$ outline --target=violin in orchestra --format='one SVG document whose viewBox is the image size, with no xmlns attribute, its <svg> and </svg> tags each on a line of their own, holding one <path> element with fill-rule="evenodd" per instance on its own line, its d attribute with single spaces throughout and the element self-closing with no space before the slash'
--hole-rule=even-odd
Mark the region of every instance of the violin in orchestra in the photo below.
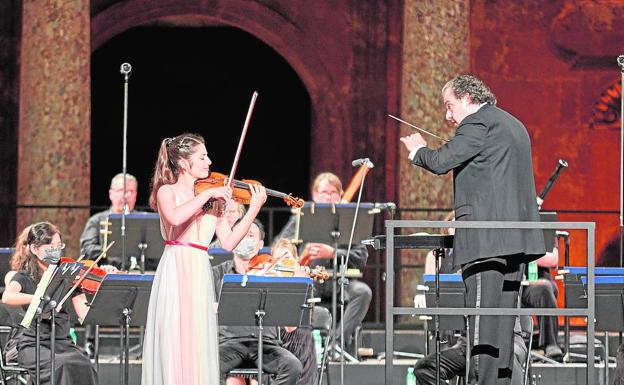
<svg viewBox="0 0 624 385">
<path fill-rule="evenodd" d="M 301 265 L 296 255 L 296 247 L 289 241 L 284 239 L 277 242 L 273 249 L 273 255 L 269 254 L 260 254 L 250 259 L 248 266 L 248 273 L 255 275 L 282 276 L 291 277 L 300 275 L 307 276 L 316 280 L 323 282 L 329 278 L 329 273 L 321 265 L 311 270 L 308 266 Z"/>
</svg>

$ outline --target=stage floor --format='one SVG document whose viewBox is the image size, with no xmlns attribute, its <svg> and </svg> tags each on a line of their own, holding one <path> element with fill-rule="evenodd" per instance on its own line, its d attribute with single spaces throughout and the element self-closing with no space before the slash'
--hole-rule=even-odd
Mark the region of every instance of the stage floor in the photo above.
<svg viewBox="0 0 624 385">
<path fill-rule="evenodd" d="M 541 375 L 541 385 L 563 385 L 586 384 L 586 374 L 585 364 L 575 363 L 558 365 L 535 363 L 532 366 L 532 372 L 536 377 Z M 370 359 L 356 363 L 344 363 L 344 385 L 377 385 L 384 384 L 385 376 L 385 360 Z M 106 357 L 100 360 L 100 385 L 118 385 L 120 381 L 120 368 L 118 358 Z M 393 361 L 395 366 L 392 385 L 405 384 L 407 368 L 413 365 L 416 360 L 398 359 Z M 141 367 L 141 361 L 133 360 L 130 366 L 130 376 L 129 385 L 140 385 Z M 330 383 L 334 385 L 340 384 L 340 363 L 331 363 L 329 369 Z M 604 384 L 604 366 L 596 363 L 595 385 Z M 609 382 L 612 383 L 615 364 L 610 364 L 609 369 Z"/>
</svg>

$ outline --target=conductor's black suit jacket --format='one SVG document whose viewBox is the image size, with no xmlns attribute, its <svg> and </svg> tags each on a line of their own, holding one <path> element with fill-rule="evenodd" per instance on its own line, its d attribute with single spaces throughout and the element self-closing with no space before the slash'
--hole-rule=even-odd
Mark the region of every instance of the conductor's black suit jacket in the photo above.
<svg viewBox="0 0 624 385">
<path fill-rule="evenodd" d="M 412 159 L 413 163 L 437 174 L 444 174 L 453 169 L 455 217 L 459 221 L 539 221 L 533 172 L 530 139 L 526 129 L 520 121 L 507 112 L 493 105 L 486 104 L 476 112 L 468 116 L 458 125 L 455 136 L 447 143 L 436 150 L 425 147 L 419 149 Z M 536 259 L 546 253 L 542 230 L 500 229 L 458 229 L 455 233 L 454 244 L 455 264 L 463 264 L 483 258 L 524 254 L 523 258 L 527 261 Z"/>
</svg>

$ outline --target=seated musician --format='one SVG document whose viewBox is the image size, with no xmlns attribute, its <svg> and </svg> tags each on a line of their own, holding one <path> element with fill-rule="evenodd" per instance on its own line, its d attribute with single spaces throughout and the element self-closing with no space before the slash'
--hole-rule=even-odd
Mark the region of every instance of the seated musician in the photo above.
<svg viewBox="0 0 624 385">
<path fill-rule="evenodd" d="M 303 370 L 297 381 L 296 385 L 312 385 L 316 384 L 317 372 L 316 353 L 312 333 L 312 329 L 308 327 L 294 328 L 286 327 L 282 336 L 283 346 L 297 357 L 303 366 Z M 298 260 L 296 246 L 289 240 L 285 239 L 281 239 L 276 241 L 272 248 L 272 254 L 273 258 L 293 259 Z M 304 268 L 301 275 L 308 275 Z"/>
<path fill-rule="evenodd" d="M 538 279 L 522 287 L 521 301 L 522 307 L 533 308 L 557 308 L 557 302 L 558 288 L 550 273 L 550 269 L 558 267 L 558 261 L 559 255 L 556 241 L 552 250 L 536 261 L 538 269 Z M 539 338 L 537 347 L 544 350 L 544 355 L 549 358 L 561 362 L 563 361 L 563 353 L 557 341 L 558 329 L 558 317 L 554 316 L 537 316 L 539 327 Z"/>
<path fill-rule="evenodd" d="M 25 311 L 32 300 L 38 283 L 49 264 L 57 264 L 64 246 L 61 235 L 57 227 L 47 222 L 41 222 L 26 227 L 16 239 L 15 250 L 10 262 L 12 271 L 8 273 L 10 280 L 2 296 L 2 303 L 11 306 L 22 306 Z M 70 316 L 68 312 L 69 300 L 56 315 L 55 364 L 55 383 L 60 385 L 79 384 L 97 384 L 96 372 L 85 352 L 73 343 L 69 336 L 70 326 Z M 11 338 L 7 342 L 7 355 L 17 352 L 17 361 L 21 367 L 27 369 L 30 375 L 30 383 L 34 383 L 36 372 L 36 341 L 34 324 L 27 330 L 16 325 L 11 334 Z M 40 327 L 41 349 L 41 384 L 50 383 L 50 337 L 51 327 L 50 320 L 43 319 Z M 85 294 L 80 294 L 73 297 L 71 302 L 79 318 L 83 318 L 87 311 Z"/>
<path fill-rule="evenodd" d="M 246 327 L 240 326 L 219 326 L 219 349 L 221 380 L 221 385 L 225 384 L 225 377 L 228 372 L 244 363 L 256 365 L 258 348 L 257 339 L 257 327 L 253 326 Z M 295 385 L 302 371 L 301 362 L 290 352 L 281 346 L 277 328 L 265 327 L 263 337 L 263 371 L 275 376 L 275 384 L 284 384 Z M 250 258 L 257 255 L 259 250 L 263 247 L 264 231 L 262 224 L 256 220 L 251 226 L 247 235 L 233 251 L 233 259 L 213 267 L 213 279 L 216 295 L 218 299 L 223 280 L 224 274 L 243 274 L 247 273 Z"/>
<path fill-rule="evenodd" d="M 356 279 L 350 279 L 345 294 L 346 304 L 344 314 L 345 351 L 352 352 L 355 344 L 354 337 L 356 328 L 361 324 L 367 313 L 372 297 L 372 292 L 369 286 L 365 283 Z M 342 183 L 337 176 L 328 172 L 318 174 L 313 183 L 311 191 L 314 203 L 339 203 L 343 194 Z M 332 268 L 334 252 L 334 248 L 330 245 L 319 243 L 307 243 L 301 255 L 311 257 L 310 267 L 323 266 L 327 268 Z M 367 262 L 368 254 L 366 246 L 359 244 L 353 244 L 348 259 L 348 268 L 356 268 L 363 271 Z M 291 239 L 295 238 L 296 216 L 293 216 L 275 239 Z M 323 283 L 316 283 L 315 288 L 318 295 L 324 300 L 331 300 L 332 294 L 332 281 L 327 281 Z M 342 256 L 346 256 L 348 245 L 339 245 L 337 252 L 339 264 Z M 337 330 L 341 330 L 341 325 L 337 325 Z"/>
<path fill-rule="evenodd" d="M 123 203 L 124 193 L 124 181 L 123 174 L 119 173 L 112 178 L 109 191 L 109 197 L 111 204 L 110 208 L 104 211 L 97 213 L 90 217 L 86 224 L 80 237 L 80 253 L 88 259 L 94 259 L 99 256 L 103 249 L 103 235 L 101 232 L 101 222 L 105 222 L 110 214 L 121 214 L 124 210 Z M 133 175 L 126 173 L 126 197 L 127 209 L 126 213 L 134 212 L 137 195 L 138 184 L 136 179 Z M 121 260 L 111 260 L 113 257 L 107 257 L 108 263 L 120 268 L 121 264 Z"/>
<path fill-rule="evenodd" d="M 442 381 L 451 381 L 454 377 L 465 375 L 466 365 L 466 338 L 463 331 L 452 346 L 441 350 L 440 365 L 440 377 Z M 511 381 L 511 385 L 520 385 L 524 384 L 523 373 L 523 365 L 526 360 L 527 350 L 522 335 L 518 316 L 514 328 L 514 361 Z M 436 385 L 436 362 L 435 351 L 423 358 L 418 360 L 414 366 L 414 371 L 418 384 L 425 385 Z M 454 264 L 452 249 L 445 249 L 445 257 L 439 260 L 441 274 L 461 274 L 461 267 Z M 435 274 L 435 257 L 432 250 L 426 255 L 425 268 L 425 274 Z M 424 295 L 418 294 L 414 298 L 415 307 L 426 307 Z M 454 235 L 454 228 L 446 228 L 442 232 L 449 235 Z M 445 220 L 455 220 L 452 212 Z"/>
</svg>

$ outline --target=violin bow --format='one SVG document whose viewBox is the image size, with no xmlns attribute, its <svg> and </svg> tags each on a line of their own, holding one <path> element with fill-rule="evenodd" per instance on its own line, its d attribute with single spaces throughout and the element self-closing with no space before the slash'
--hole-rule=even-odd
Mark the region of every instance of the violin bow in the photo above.
<svg viewBox="0 0 624 385">
<path fill-rule="evenodd" d="M 88 267 L 79 279 L 72 287 L 62 299 L 56 307 L 61 307 L 71 295 L 87 276 L 88 274 L 104 256 L 110 248 L 114 245 L 115 241 L 112 241 L 102 252 L 94 261 L 94 263 L 89 267 Z"/>
<path fill-rule="evenodd" d="M 247 132 L 257 97 L 258 97 L 258 92 L 254 90 L 251 100 L 246 118 L 241 136 L 239 142 L 237 150 L 229 177 L 228 182 L 228 187 L 231 187 L 233 182 L 235 173 L 242 150 L 242 148 Z"/>
</svg>

